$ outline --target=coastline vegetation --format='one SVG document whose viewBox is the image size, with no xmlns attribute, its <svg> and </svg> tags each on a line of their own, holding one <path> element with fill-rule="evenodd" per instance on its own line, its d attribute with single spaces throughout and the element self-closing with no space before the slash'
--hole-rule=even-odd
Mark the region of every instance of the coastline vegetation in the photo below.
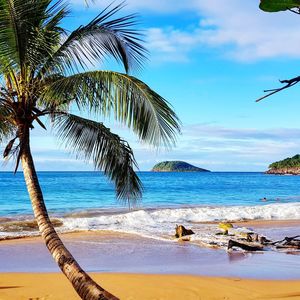
<svg viewBox="0 0 300 300">
<path fill-rule="evenodd" d="M 197 167 L 183 161 L 166 161 L 156 164 L 152 169 L 152 171 L 157 172 L 209 172 L 208 170 Z"/>
<path fill-rule="evenodd" d="M 269 169 L 278 170 L 278 169 L 289 168 L 300 168 L 300 155 L 298 154 L 292 157 L 289 157 L 280 161 L 275 162 L 269 165 Z"/>
</svg>

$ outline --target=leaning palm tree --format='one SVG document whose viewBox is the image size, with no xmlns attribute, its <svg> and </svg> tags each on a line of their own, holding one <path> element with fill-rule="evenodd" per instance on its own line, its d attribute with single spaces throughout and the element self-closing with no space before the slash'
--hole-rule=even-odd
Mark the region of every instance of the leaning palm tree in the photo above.
<svg viewBox="0 0 300 300">
<path fill-rule="evenodd" d="M 177 117 L 166 101 L 141 81 L 129 75 L 130 70 L 140 67 L 147 53 L 141 43 L 140 32 L 135 29 L 136 21 L 135 15 L 111 19 L 122 8 L 123 4 L 107 8 L 88 24 L 68 33 L 61 25 L 62 20 L 69 14 L 68 4 L 61 0 L 0 0 L 0 72 L 1 76 L 0 103 L 0 142 L 5 143 L 4 158 L 15 158 L 15 172 L 21 163 L 25 180 L 36 220 L 41 234 L 52 256 L 82 299 L 117 299 L 91 279 L 82 269 L 61 241 L 49 219 L 31 152 L 30 141 L 30 134 L 37 125 L 45 129 L 47 125 L 51 125 L 65 146 L 74 152 L 76 156 L 93 163 L 96 169 L 102 170 L 115 185 L 117 198 L 127 201 L 135 201 L 141 197 L 142 184 L 134 170 L 136 164 L 132 150 L 128 143 L 112 132 L 102 123 L 79 116 L 71 113 L 72 108 L 90 112 L 94 115 L 104 117 L 113 116 L 118 121 L 126 125 L 136 133 L 140 140 L 155 146 L 164 145 L 169 146 L 173 144 L 179 128 Z M 124 65 L 125 73 L 106 71 L 87 71 L 88 66 L 104 59 L 108 55 Z"/>
</svg>

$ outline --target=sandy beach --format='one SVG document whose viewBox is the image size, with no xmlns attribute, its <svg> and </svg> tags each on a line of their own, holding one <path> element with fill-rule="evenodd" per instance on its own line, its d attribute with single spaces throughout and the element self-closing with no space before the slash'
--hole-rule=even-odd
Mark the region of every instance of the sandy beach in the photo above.
<svg viewBox="0 0 300 300">
<path fill-rule="evenodd" d="M 105 300 L 113 298 L 129 300 L 300 300 L 300 132 L 298 90 L 300 75 L 292 71 L 300 58 L 299 31 L 300 0 L 221 1 L 213 0 L 173 1 L 101 0 L 2 0 L 0 4 L 0 291 L 0 300 Z"/>
<path fill-rule="evenodd" d="M 107 289 L 123 300 L 197 300 L 204 299 L 219 300 L 264 299 L 300 299 L 300 281 L 267 281 L 249 280 L 237 278 L 218 278 L 182 275 L 162 275 L 128 274 L 92 274 L 93 278 Z M 30 299 L 49 300 L 74 300 L 79 298 L 63 275 L 50 273 L 51 274 L 15 273 L 0 274 L 0 300 L 26 300 Z"/>
<path fill-rule="evenodd" d="M 129 300 L 176 300 L 189 299 L 193 300 L 208 299 L 300 299 L 300 262 L 299 255 L 290 255 L 283 253 L 244 253 L 238 252 L 229 254 L 222 249 L 208 249 L 187 243 L 167 242 L 144 238 L 136 235 L 106 231 L 76 232 L 61 235 L 65 243 L 82 266 L 104 287 L 122 299 Z M 40 237 L 32 237 L 0 242 L 0 300 L 45 299 L 78 299 L 70 284 L 59 271 L 47 251 Z M 297 232 L 299 221 L 261 221 L 235 224 L 251 226 L 263 230 L 282 230 L 282 234 Z"/>
</svg>

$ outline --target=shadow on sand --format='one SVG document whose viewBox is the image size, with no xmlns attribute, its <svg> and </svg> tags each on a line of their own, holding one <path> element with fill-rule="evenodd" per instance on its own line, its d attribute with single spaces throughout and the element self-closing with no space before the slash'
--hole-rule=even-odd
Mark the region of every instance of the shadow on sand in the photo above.
<svg viewBox="0 0 300 300">
<path fill-rule="evenodd" d="M 3 289 L 11 289 L 16 288 L 20 288 L 23 286 L 0 286 L 0 290 Z"/>
</svg>

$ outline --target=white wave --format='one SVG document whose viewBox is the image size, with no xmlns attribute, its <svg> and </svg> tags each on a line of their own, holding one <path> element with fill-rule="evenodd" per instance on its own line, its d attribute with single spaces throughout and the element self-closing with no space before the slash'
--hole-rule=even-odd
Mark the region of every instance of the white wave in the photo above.
<svg viewBox="0 0 300 300">
<path fill-rule="evenodd" d="M 272 220 L 276 219 L 281 220 L 300 219 L 300 203 L 291 203 L 287 204 L 274 204 L 255 206 L 238 206 L 206 207 L 174 208 L 151 210 L 139 210 L 126 213 L 120 213 L 111 215 L 102 215 L 95 217 L 67 218 L 63 219 L 64 226 L 63 227 L 66 231 L 79 230 L 110 230 L 122 232 L 138 234 L 144 236 L 158 239 L 169 237 L 170 240 L 174 233 L 175 224 L 182 224 L 194 228 L 196 224 L 201 222 L 218 221 L 256 220 Z M 212 225 L 201 225 L 202 230 L 207 231 L 211 230 Z"/>
<path fill-rule="evenodd" d="M 252 206 L 226 206 L 212 207 L 208 206 L 202 207 L 176 208 L 150 209 L 131 211 L 124 213 L 117 212 L 113 213 L 106 213 L 102 211 L 97 215 L 89 216 L 79 215 L 75 217 L 70 217 L 60 218 L 64 225 L 58 228 L 58 232 L 67 232 L 79 230 L 109 230 L 127 233 L 132 233 L 151 238 L 171 240 L 175 232 L 175 224 L 181 224 L 190 228 L 195 229 L 195 232 L 201 232 L 202 239 L 207 232 L 208 236 L 211 232 L 216 230 L 217 225 L 198 224 L 202 222 L 220 221 L 255 220 L 274 220 L 272 219 L 283 220 L 300 219 L 300 202 L 296 203 L 273 204 Z M 0 232 L 0 238 L 6 236 L 15 236 L 19 233 Z M 33 233 L 20 232 L 20 236 L 29 235 Z M 197 233 L 192 240 L 198 240 Z"/>
</svg>

